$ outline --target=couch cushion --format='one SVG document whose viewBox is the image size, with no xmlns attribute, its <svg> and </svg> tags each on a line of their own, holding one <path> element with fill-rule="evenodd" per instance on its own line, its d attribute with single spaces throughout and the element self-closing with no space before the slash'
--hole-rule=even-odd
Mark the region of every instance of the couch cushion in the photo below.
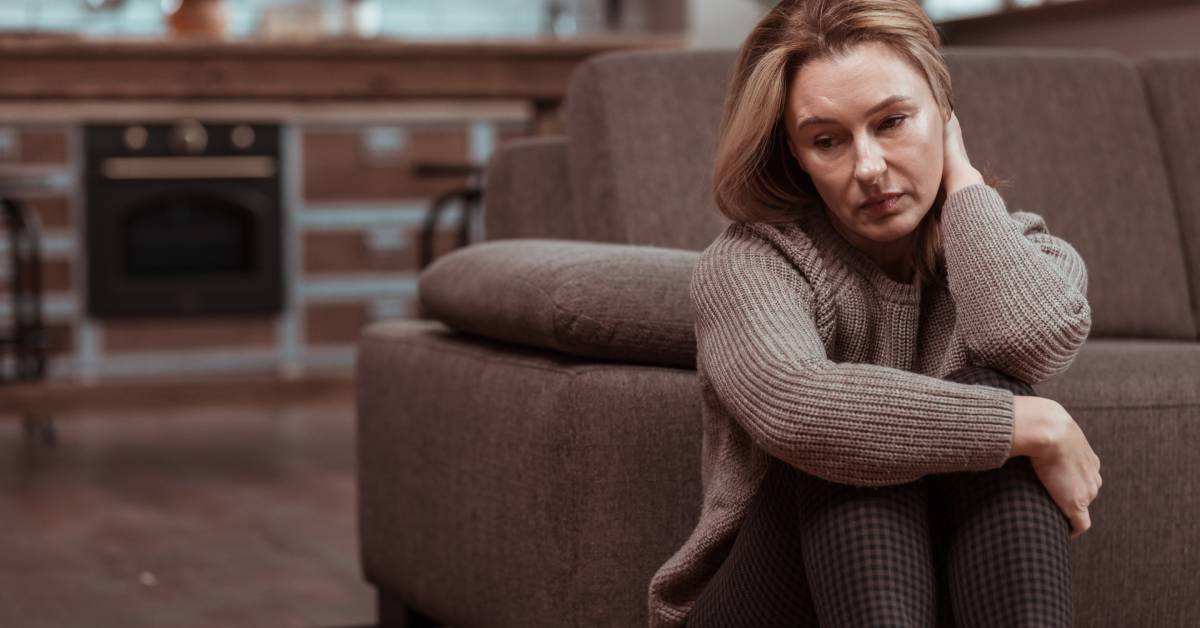
<svg viewBox="0 0 1200 628">
<path fill-rule="evenodd" d="M 1054 399 L 1069 409 L 1200 407 L 1200 343 L 1158 340 L 1108 339 L 1091 338 L 1085 343 L 1069 369 L 1061 375 L 1036 387 L 1039 395 Z"/>
<path fill-rule="evenodd" d="M 1200 51 L 1178 51 L 1149 53 L 1140 59 L 1138 65 L 1146 86 L 1152 112 L 1157 123 L 1183 235 L 1184 251 L 1188 259 L 1193 311 L 1200 318 L 1200 175 L 1200 107 Z"/>
<path fill-rule="evenodd" d="M 1186 289 L 1187 278 L 1177 222 L 1164 163 L 1140 80 L 1131 62 L 1113 52 L 996 48 L 946 50 L 954 83 L 957 114 L 961 122 L 965 143 L 973 164 L 1011 183 L 999 188 L 1011 211 L 1026 210 L 1043 215 L 1050 230 L 1075 245 L 1090 270 L 1088 296 L 1094 319 L 1092 335 L 1192 339 L 1196 331 Z"/>
<path fill-rule="evenodd" d="M 1059 377 L 1036 386 L 1038 394 L 1061 402 L 1078 423 L 1101 462 L 1102 488 L 1090 506 L 1093 528 L 1071 546 L 1076 602 L 1075 626 L 1170 626 L 1197 625 L 1200 620 L 1200 600 L 1196 596 L 1195 549 L 1200 541 L 1200 530 L 1188 523 L 1200 516 L 1200 501 L 1195 472 L 1200 452 L 1200 343 L 1106 339 L 1088 340 L 1073 365 Z M 1142 595 L 1129 592 L 1155 590 L 1156 601 L 1147 604 Z"/>
<path fill-rule="evenodd" d="M 436 260 L 420 275 L 419 290 L 422 310 L 457 330 L 519 344 L 545 348 L 572 355 L 640 363 L 693 367 L 695 362 L 694 318 L 689 297 L 690 274 L 699 256 L 696 252 L 652 247 L 552 240 L 526 239 L 487 242 L 463 248 Z"/>
<path fill-rule="evenodd" d="M 572 75 L 565 104 L 569 143 L 570 174 L 574 203 L 577 239 L 703 250 L 729 221 L 719 214 L 711 193 L 713 160 L 728 77 L 737 53 L 731 50 L 621 52 L 596 57 L 581 65 Z"/>
</svg>

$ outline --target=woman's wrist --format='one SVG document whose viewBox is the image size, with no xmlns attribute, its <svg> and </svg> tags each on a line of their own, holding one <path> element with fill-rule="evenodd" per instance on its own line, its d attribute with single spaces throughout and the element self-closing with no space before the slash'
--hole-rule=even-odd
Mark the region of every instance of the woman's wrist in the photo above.
<svg viewBox="0 0 1200 628">
<path fill-rule="evenodd" d="M 1035 458 L 1043 456 L 1053 443 L 1052 432 L 1048 423 L 1051 414 L 1045 404 L 1055 402 L 1043 398 L 1034 396 L 1014 395 L 1013 443 L 1011 447 L 1009 457 L 1024 456 Z"/>
<path fill-rule="evenodd" d="M 972 185 L 984 183 L 982 175 L 979 171 L 972 167 L 956 173 L 945 180 L 945 188 L 946 196 L 948 197 L 956 192 Z"/>
</svg>

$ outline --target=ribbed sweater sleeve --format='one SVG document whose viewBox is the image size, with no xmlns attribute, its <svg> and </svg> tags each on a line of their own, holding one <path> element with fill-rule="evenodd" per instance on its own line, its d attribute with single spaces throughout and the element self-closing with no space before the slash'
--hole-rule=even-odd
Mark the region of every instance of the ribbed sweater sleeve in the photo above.
<svg viewBox="0 0 1200 628">
<path fill-rule="evenodd" d="M 960 335 L 976 362 L 998 369 L 1034 385 L 1062 372 L 1070 365 L 1091 329 L 1091 311 L 1086 298 L 1087 272 L 1082 258 L 1072 246 L 1060 238 L 1050 235 L 1040 215 L 1021 211 L 1010 215 L 1000 194 L 986 184 L 975 184 L 955 192 L 946 199 L 941 216 L 948 286 L 955 303 Z"/>
<path fill-rule="evenodd" d="M 828 359 L 813 314 L 813 290 L 807 279 L 781 253 L 737 223 L 704 252 L 692 276 L 691 295 L 696 314 L 697 366 L 703 385 L 709 386 L 724 407 L 763 450 L 806 472 L 838 483 L 871 486 L 905 483 L 929 474 L 997 468 L 1008 458 L 1012 440 L 1013 394 L 999 388 L 955 383 L 877 364 L 836 363 Z"/>
</svg>

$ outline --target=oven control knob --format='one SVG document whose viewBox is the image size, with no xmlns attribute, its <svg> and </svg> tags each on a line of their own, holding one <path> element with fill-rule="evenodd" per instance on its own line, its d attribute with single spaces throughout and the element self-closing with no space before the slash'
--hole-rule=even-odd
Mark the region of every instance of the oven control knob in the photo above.
<svg viewBox="0 0 1200 628">
<path fill-rule="evenodd" d="M 239 124 L 231 130 L 230 138 L 233 145 L 240 150 L 248 150 L 253 146 L 255 138 L 255 134 L 253 130 L 249 125 L 243 124 Z"/>
<path fill-rule="evenodd" d="M 171 134 L 171 144 L 174 151 L 178 153 L 197 154 L 203 153 L 207 145 L 207 132 L 202 124 L 194 120 L 183 120 L 175 124 Z"/>
<path fill-rule="evenodd" d="M 127 127 L 124 131 L 123 138 L 125 146 L 129 149 L 135 151 L 140 151 L 146 146 L 148 139 L 148 130 L 143 126 L 137 125 Z"/>
</svg>

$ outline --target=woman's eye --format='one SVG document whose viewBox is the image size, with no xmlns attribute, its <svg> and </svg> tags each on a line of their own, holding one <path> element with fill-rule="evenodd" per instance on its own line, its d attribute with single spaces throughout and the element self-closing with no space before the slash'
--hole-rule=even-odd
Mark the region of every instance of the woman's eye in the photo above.
<svg viewBox="0 0 1200 628">
<path fill-rule="evenodd" d="M 893 117 L 886 119 L 881 126 L 885 129 L 889 129 L 898 127 L 902 123 L 906 116 L 893 116 Z"/>
<path fill-rule="evenodd" d="M 825 137 L 827 138 L 821 138 L 814 140 L 813 144 L 819 149 L 826 150 L 832 147 L 833 139 Z"/>
</svg>

